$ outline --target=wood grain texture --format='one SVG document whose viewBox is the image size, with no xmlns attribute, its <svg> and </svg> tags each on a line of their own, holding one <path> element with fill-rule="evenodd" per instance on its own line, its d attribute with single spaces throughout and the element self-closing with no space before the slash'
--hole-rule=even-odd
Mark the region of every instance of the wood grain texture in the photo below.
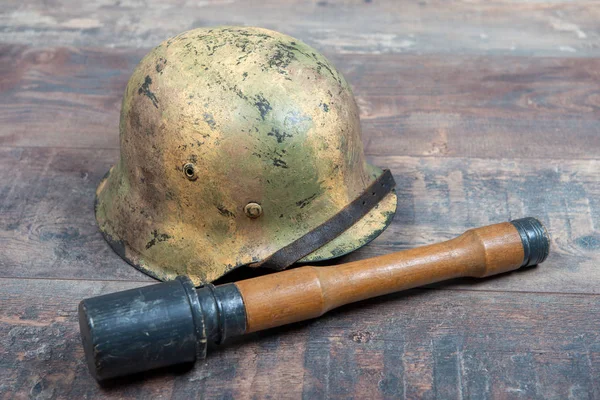
<svg viewBox="0 0 600 400">
<path fill-rule="evenodd" d="M 110 52 L 82 51 L 72 48 L 57 48 L 33 49 L 21 46 L 3 45 L 0 49 L 0 69 L 2 76 L 0 83 L 0 145 L 10 145 L 72 147 L 118 148 L 118 122 L 122 95 L 129 76 L 142 55 L 136 53 L 132 56 L 122 52 Z"/>
<path fill-rule="evenodd" d="M 377 239 L 369 245 L 332 263 L 353 261 L 450 239 L 471 228 L 528 216 L 536 216 L 547 225 L 553 241 L 553 250 L 547 262 L 540 267 L 478 282 L 462 281 L 456 284 L 478 290 L 543 291 L 573 293 L 600 293 L 594 277 L 600 276 L 596 266 L 600 259 L 600 179 L 600 160 L 493 160 L 462 158 L 372 157 L 373 164 L 390 167 L 398 183 L 399 207 L 392 225 Z M 0 148 L 0 277 L 21 277 L 153 281 L 145 275 L 129 266 L 110 249 L 98 231 L 93 213 L 93 205 L 96 185 L 118 156 L 118 150 L 51 149 L 41 148 Z"/>
<path fill-rule="evenodd" d="M 600 252 L 600 47 L 599 8 L 596 1 L 440 1 L 399 2 L 390 0 L 183 1 L 134 0 L 81 2 L 71 0 L 29 1 L 4 0 L 0 12 L 0 380 L 0 398 L 312 398 L 600 398 L 599 274 Z M 171 35 L 189 28 L 219 24 L 259 25 L 294 35 L 325 53 L 352 84 L 360 108 L 366 149 L 372 163 L 391 167 L 398 183 L 399 210 L 391 227 L 373 243 L 335 262 L 348 262 L 450 239 L 466 229 L 530 215 L 538 217 L 549 227 L 554 251 L 542 266 L 479 281 L 460 280 L 343 307 L 319 319 L 248 336 L 218 350 L 192 371 L 169 370 L 100 389 L 87 372 L 76 326 L 76 306 L 80 299 L 153 282 L 112 253 L 97 230 L 92 210 L 95 186 L 118 157 L 118 120 L 121 97 L 130 73 L 146 51 Z"/>
<path fill-rule="evenodd" d="M 177 370 L 165 371 L 123 381 L 113 386 L 99 387 L 87 372 L 77 328 L 76 307 L 81 298 L 135 287 L 140 283 L 25 279 L 0 279 L 0 398 L 98 398 L 102 397 L 135 398 L 235 398 L 248 399 L 256 397 L 305 398 L 454 398 L 458 397 L 552 399 L 597 397 L 600 393 L 597 377 L 600 372 L 600 297 L 587 295 L 529 294 L 514 295 L 502 292 L 478 292 L 458 290 L 416 290 L 372 300 L 341 308 L 320 319 L 250 335 L 213 351 L 191 371 Z"/>
<path fill-rule="evenodd" d="M 596 59 L 455 56 L 451 55 L 355 55 L 327 54 L 352 85 L 360 109 L 366 153 L 371 155 L 458 156 L 489 158 L 541 158 L 546 157 L 582 159 L 593 158 L 600 154 L 600 62 Z M 128 77 L 147 49 L 126 50 L 62 48 L 32 48 L 16 45 L 0 46 L 0 94 L 0 146 L 42 146 L 88 148 L 118 148 L 118 124 L 121 99 Z"/>
<path fill-rule="evenodd" d="M 472 229 L 448 241 L 335 266 L 323 267 L 307 266 L 270 275 L 240 281 L 235 283 L 242 297 L 246 313 L 246 332 L 255 332 L 321 316 L 332 309 L 351 303 L 447 280 L 465 277 L 482 278 L 515 270 L 523 265 L 525 255 L 522 241 L 516 226 L 507 222 Z"/>
<path fill-rule="evenodd" d="M 376 0 L 280 0 L 258 1 L 213 0 L 198 2 L 182 0 L 168 1 L 152 0 L 140 2 L 135 0 L 80 2 L 73 0 L 56 0 L 51 3 L 35 2 L 26 5 L 18 0 L 6 0 L 0 15 L 0 26 L 5 41 L 40 46 L 50 45 L 124 47 L 151 47 L 185 30 L 210 25 L 238 25 L 259 26 L 284 32 L 318 48 L 339 53 L 368 54 L 399 53 L 446 53 L 515 55 L 598 56 L 600 52 L 600 33 L 597 21 L 600 16 L 600 10 L 594 1 L 535 1 L 485 0 L 448 2 L 441 0 L 414 1 Z"/>
</svg>

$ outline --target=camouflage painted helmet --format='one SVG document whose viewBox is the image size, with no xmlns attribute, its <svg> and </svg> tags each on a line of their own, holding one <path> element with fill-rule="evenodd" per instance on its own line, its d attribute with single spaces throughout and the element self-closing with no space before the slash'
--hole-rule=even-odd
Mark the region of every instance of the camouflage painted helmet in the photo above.
<svg viewBox="0 0 600 400">
<path fill-rule="evenodd" d="M 154 49 L 140 62 L 129 81 L 123 98 L 120 125 L 121 157 L 97 188 L 96 217 L 101 231 L 116 252 L 135 267 L 160 280 L 167 280 L 181 274 L 189 276 L 196 285 L 213 281 L 236 267 L 262 262 L 338 214 L 359 197 L 382 174 L 382 170 L 366 163 L 360 136 L 359 113 L 349 85 L 329 61 L 315 50 L 297 39 L 265 29 L 242 27 L 197 28 L 167 40 Z M 378 236 L 392 220 L 398 198 L 390 188 L 373 207 L 358 218 L 340 236 L 321 239 L 300 261 L 305 262 L 324 260 L 353 251 Z"/>
</svg>

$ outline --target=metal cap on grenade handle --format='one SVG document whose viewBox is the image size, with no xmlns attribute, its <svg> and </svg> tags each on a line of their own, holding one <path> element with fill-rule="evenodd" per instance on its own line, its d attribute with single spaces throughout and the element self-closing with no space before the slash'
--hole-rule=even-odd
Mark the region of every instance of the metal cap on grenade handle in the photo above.
<svg viewBox="0 0 600 400">
<path fill-rule="evenodd" d="M 522 242 L 525 255 L 522 266 L 531 266 L 539 264 L 545 261 L 549 253 L 550 245 L 549 236 L 545 228 L 540 221 L 532 217 L 529 217 L 510 221 L 517 229 L 521 237 Z"/>
</svg>

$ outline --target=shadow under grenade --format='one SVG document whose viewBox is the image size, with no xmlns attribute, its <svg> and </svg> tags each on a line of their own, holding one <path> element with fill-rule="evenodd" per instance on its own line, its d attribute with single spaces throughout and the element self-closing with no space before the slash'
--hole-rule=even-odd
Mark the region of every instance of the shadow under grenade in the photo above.
<svg viewBox="0 0 600 400">
<path fill-rule="evenodd" d="M 391 174 L 367 163 L 363 151 L 358 108 L 348 83 L 329 61 L 314 49 L 294 38 L 265 29 L 241 27 L 221 27 L 190 30 L 165 41 L 144 57 L 129 80 L 123 99 L 120 124 L 120 158 L 97 188 L 96 216 L 100 229 L 115 251 L 136 268 L 160 280 L 170 280 L 186 274 L 196 286 L 209 282 L 240 266 L 249 265 L 283 269 L 297 261 L 306 262 L 325 260 L 351 252 L 377 237 L 390 224 L 396 209 L 397 199 Z"/>
</svg>

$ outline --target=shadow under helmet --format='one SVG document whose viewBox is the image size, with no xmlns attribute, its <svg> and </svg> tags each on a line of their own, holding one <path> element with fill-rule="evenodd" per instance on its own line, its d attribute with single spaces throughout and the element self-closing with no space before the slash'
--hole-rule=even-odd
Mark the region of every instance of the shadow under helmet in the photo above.
<svg viewBox="0 0 600 400">
<path fill-rule="evenodd" d="M 97 187 L 96 216 L 100 229 L 115 251 L 133 266 L 160 280 L 169 280 L 178 275 L 188 275 L 196 285 L 211 282 L 238 266 L 265 264 L 280 270 L 295 261 L 308 262 L 324 260 L 351 252 L 377 237 L 392 220 L 397 204 L 392 175 L 387 171 L 387 183 L 380 183 L 382 170 L 366 163 L 362 146 L 359 112 L 348 83 L 325 57 L 297 39 L 266 29 L 243 27 L 197 28 L 169 39 L 151 51 L 138 65 L 129 81 L 123 98 L 120 123 L 120 158 Z M 284 255 L 284 264 L 274 265 L 268 261 Z"/>
</svg>

